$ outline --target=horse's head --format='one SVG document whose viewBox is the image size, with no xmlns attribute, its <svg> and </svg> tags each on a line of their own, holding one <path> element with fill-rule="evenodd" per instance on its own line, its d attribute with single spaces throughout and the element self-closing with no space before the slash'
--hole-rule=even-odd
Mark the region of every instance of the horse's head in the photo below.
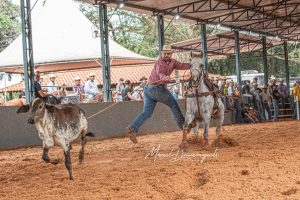
<svg viewBox="0 0 300 200">
<path fill-rule="evenodd" d="M 202 52 L 191 52 L 191 65 L 190 69 L 191 73 L 191 80 L 193 85 L 198 85 L 201 79 L 203 79 L 204 73 L 205 73 L 203 68 L 202 61 Z"/>
</svg>

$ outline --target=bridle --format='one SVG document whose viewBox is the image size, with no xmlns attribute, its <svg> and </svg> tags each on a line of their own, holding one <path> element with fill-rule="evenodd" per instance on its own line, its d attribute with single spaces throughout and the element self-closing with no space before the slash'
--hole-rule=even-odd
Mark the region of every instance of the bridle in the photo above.
<svg viewBox="0 0 300 200">
<path fill-rule="evenodd" d="M 203 78 L 205 72 L 203 68 L 202 66 L 201 68 L 201 64 L 199 68 L 200 69 L 190 69 L 191 76 L 189 80 L 188 79 L 189 87 L 192 88 L 196 88 L 198 87 L 200 83 Z M 199 72 L 196 74 L 199 74 L 195 77 L 194 78 L 193 72 Z"/>
</svg>

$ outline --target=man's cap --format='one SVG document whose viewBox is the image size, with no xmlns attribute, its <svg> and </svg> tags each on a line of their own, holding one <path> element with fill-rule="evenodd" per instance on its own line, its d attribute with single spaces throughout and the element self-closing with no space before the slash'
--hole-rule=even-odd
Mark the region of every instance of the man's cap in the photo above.
<svg viewBox="0 0 300 200">
<path fill-rule="evenodd" d="M 172 45 L 164 45 L 162 51 L 163 52 L 167 52 L 172 53 L 173 52 L 171 46 Z"/>
<path fill-rule="evenodd" d="M 75 80 L 80 80 L 82 79 L 78 76 L 73 79 Z"/>
<path fill-rule="evenodd" d="M 281 82 L 285 80 L 283 78 L 279 78 L 280 83 Z"/>
<path fill-rule="evenodd" d="M 95 76 L 95 74 L 91 72 L 90 74 L 89 72 L 89 77 L 94 76 Z"/>
<path fill-rule="evenodd" d="M 140 78 L 140 81 L 147 80 L 149 80 L 144 76 Z"/>
</svg>

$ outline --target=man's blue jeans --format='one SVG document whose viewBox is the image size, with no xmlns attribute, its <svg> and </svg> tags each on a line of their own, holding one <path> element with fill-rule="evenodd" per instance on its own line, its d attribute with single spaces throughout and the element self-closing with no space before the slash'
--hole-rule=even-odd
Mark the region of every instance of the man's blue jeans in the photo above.
<svg viewBox="0 0 300 200">
<path fill-rule="evenodd" d="M 160 86 L 147 85 L 144 89 L 144 105 L 143 112 L 138 115 L 132 122 L 130 126 L 133 132 L 138 132 L 139 129 L 146 120 L 151 117 L 155 108 L 157 102 L 163 103 L 164 104 L 168 106 L 171 110 L 178 126 L 181 130 L 183 127 L 184 121 L 185 121 L 177 102 L 169 91 L 165 86 Z"/>
<path fill-rule="evenodd" d="M 272 97 L 272 101 L 274 112 L 274 120 L 278 120 L 279 110 L 279 100 L 277 99 L 273 99 Z"/>
</svg>

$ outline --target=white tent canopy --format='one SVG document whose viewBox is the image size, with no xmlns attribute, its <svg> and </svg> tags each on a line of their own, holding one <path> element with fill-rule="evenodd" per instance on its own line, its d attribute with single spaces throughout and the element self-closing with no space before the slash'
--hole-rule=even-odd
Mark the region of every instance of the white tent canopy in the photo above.
<svg viewBox="0 0 300 200">
<path fill-rule="evenodd" d="M 75 3 L 70 0 L 47 0 L 44 6 L 42 1 L 38 1 L 32 12 L 33 45 L 34 61 L 35 64 L 50 63 L 70 61 L 94 59 L 101 57 L 101 53 L 100 38 L 94 38 L 93 35 L 94 26 L 76 7 Z M 0 53 L 0 67 L 8 67 L 23 66 L 22 37 L 21 34 L 13 43 Z M 110 39 L 109 42 L 110 52 L 110 56 L 114 58 L 145 59 L 149 59 L 149 58 L 139 55 L 123 47 Z"/>
</svg>

